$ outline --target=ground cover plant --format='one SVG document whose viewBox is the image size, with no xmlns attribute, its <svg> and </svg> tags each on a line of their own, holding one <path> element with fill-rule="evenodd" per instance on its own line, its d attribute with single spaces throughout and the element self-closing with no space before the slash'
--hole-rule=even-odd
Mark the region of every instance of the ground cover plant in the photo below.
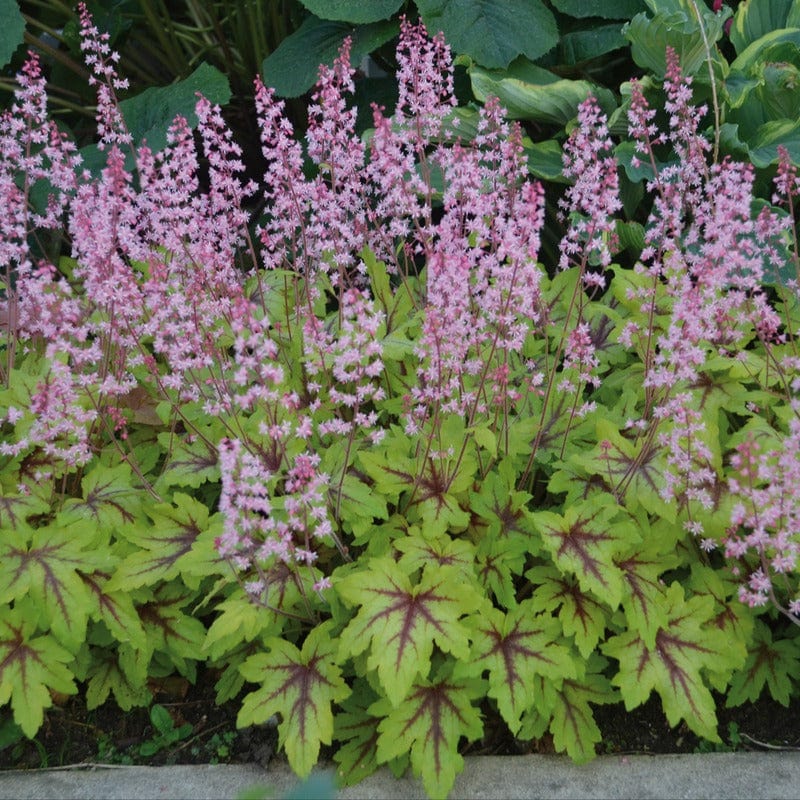
<svg viewBox="0 0 800 800">
<path fill-rule="evenodd" d="M 631 711 L 657 696 L 667 721 L 719 743 L 715 694 L 733 706 L 767 693 L 785 705 L 796 692 L 797 644 L 798 315 L 795 211 L 800 185 L 789 152 L 782 147 L 771 199 L 756 198 L 754 166 L 718 156 L 677 51 L 665 50 L 664 108 L 650 106 L 643 81 L 629 84 L 627 169 L 642 170 L 652 210 L 641 229 L 625 218 L 617 157 L 605 114 L 594 96 L 583 101 L 563 149 L 562 238 L 557 261 L 539 262 L 545 191 L 528 173 L 522 131 L 492 98 L 468 115 L 455 106 L 452 58 L 444 39 L 405 19 L 401 24 L 397 104 L 391 117 L 375 106 L 370 134 L 357 136 L 348 40 L 332 67 L 322 67 L 310 110 L 305 148 L 293 137 L 280 100 L 258 79 L 254 87 L 266 173 L 259 184 L 244 179 L 241 155 L 216 106 L 200 95 L 192 116 L 175 118 L 160 151 L 133 142 L 115 94 L 124 86 L 107 40 L 81 5 L 81 42 L 98 96 L 99 175 L 82 168 L 74 144 L 48 119 L 44 77 L 33 53 L 22 71 L 14 104 L 0 119 L 4 344 L 0 401 L 0 698 L 25 736 L 34 736 L 55 699 L 83 690 L 90 708 L 114 701 L 123 709 L 151 705 L 153 682 L 177 674 L 192 682 L 202 666 L 218 671 L 217 701 L 241 700 L 241 727 L 279 719 L 279 740 L 298 776 L 308 776 L 324 745 L 334 745 L 341 781 L 356 781 L 382 764 L 419 775 L 431 797 L 447 795 L 462 764 L 462 745 L 480 739 L 487 714 L 496 714 L 519 741 L 551 735 L 555 749 L 581 761 L 593 757 L 601 738 L 593 707 L 621 702 Z M 182 732 L 159 712 L 160 745 Z M 246 209 L 254 196 L 267 211 L 253 220 Z"/>
</svg>

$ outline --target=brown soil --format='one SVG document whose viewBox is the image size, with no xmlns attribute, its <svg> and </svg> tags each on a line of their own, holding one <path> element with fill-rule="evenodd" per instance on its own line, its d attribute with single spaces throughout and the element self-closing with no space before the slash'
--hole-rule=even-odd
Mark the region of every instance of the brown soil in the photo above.
<svg viewBox="0 0 800 800">
<path fill-rule="evenodd" d="M 0 710 L 0 769 L 26 769 L 92 763 L 134 763 L 152 765 L 210 763 L 267 763 L 277 748 L 277 731 L 272 725 L 236 730 L 237 703 L 215 705 L 212 676 L 201 676 L 195 687 L 180 679 L 168 679 L 155 688 L 155 701 L 168 710 L 176 728 L 188 723 L 192 732 L 152 755 L 142 755 L 140 748 L 156 736 L 148 709 L 139 708 L 122 713 L 112 701 L 89 712 L 79 697 L 64 698 L 47 712 L 44 726 L 33 741 L 8 736 L 9 707 Z M 627 713 L 622 705 L 595 707 L 595 717 L 603 737 L 598 754 L 632 754 L 687 753 L 727 750 L 800 749 L 800 699 L 795 698 L 787 708 L 765 697 L 754 704 L 728 710 L 718 697 L 719 732 L 725 744 L 716 746 L 701 740 L 683 724 L 670 728 L 663 714 L 659 699 L 654 697 L 644 706 Z M 464 752 L 473 755 L 508 755 L 554 752 L 549 736 L 529 743 L 513 739 L 500 719 L 490 712 L 485 715 L 485 738 L 466 747 Z"/>
</svg>

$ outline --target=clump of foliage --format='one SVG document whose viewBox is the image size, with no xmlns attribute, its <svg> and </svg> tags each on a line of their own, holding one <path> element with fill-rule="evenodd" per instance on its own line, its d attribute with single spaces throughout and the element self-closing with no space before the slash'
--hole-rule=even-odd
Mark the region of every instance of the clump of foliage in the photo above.
<svg viewBox="0 0 800 800">
<path fill-rule="evenodd" d="M 355 134 L 349 42 L 321 73 L 309 112 L 305 151 L 293 135 L 274 92 L 255 81 L 256 108 L 267 171 L 260 186 L 244 180 L 241 154 L 215 105 L 198 97 L 196 136 L 183 116 L 173 120 L 162 151 L 134 145 L 115 95 L 121 84 L 108 42 L 81 6 L 82 43 L 98 94 L 98 133 L 106 164 L 98 178 L 82 169 L 74 146 L 47 117 L 45 82 L 35 55 L 25 63 L 14 105 L 0 120 L 1 257 L 4 272 L 0 468 L 0 698 L 27 736 L 35 735 L 55 694 L 85 693 L 90 708 L 113 698 L 124 709 L 151 703 L 147 679 L 177 672 L 193 681 L 200 661 L 219 668 L 218 701 L 242 697 L 239 725 L 260 724 L 277 714 L 281 744 L 298 775 L 309 775 L 323 745 L 336 742 L 340 781 L 357 781 L 383 763 L 400 773 L 410 766 L 431 796 L 446 796 L 462 766 L 459 744 L 480 739 L 486 714 L 497 714 L 520 740 L 551 733 L 556 748 L 577 760 L 591 759 L 600 736 L 591 707 L 621 701 L 631 710 L 658 693 L 667 719 L 719 743 L 713 689 L 736 705 L 767 691 L 788 704 L 798 666 L 797 486 L 800 442 L 797 278 L 766 287 L 763 276 L 798 266 L 794 217 L 800 182 L 784 150 L 772 203 L 754 203 L 752 166 L 713 158 L 677 54 L 667 50 L 664 131 L 638 82 L 631 85 L 629 137 L 637 164 L 649 166 L 650 213 L 632 269 L 615 263 L 630 227 L 620 223 L 619 171 L 605 115 L 593 96 L 584 101 L 564 149 L 560 262 L 539 263 L 544 191 L 527 173 L 521 131 L 490 98 L 467 131 L 455 106 L 452 59 L 444 38 L 404 21 L 398 51 L 398 103 L 390 118 L 376 105 L 370 137 Z M 43 244 L 64 231 L 71 254 L 50 260 Z M 258 193 L 268 213 L 251 221 L 243 204 Z"/>
</svg>

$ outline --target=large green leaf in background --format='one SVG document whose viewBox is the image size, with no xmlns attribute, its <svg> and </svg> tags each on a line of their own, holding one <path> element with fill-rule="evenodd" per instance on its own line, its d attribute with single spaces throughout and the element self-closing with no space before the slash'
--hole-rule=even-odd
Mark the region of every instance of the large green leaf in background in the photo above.
<svg viewBox="0 0 800 800">
<path fill-rule="evenodd" d="M 590 93 L 594 93 L 606 113 L 614 108 L 615 102 L 610 91 L 592 85 L 586 81 L 559 79 L 555 74 L 519 58 L 508 70 L 487 70 L 473 65 L 470 71 L 473 93 L 478 100 L 484 102 L 488 96 L 497 96 L 511 119 L 526 119 L 563 126 L 576 116 L 578 106 Z"/>
<path fill-rule="evenodd" d="M 750 0 L 739 5 L 733 20 L 730 32 L 730 39 L 737 52 L 741 53 L 751 44 L 766 34 L 786 28 L 800 27 L 800 0 Z"/>
<path fill-rule="evenodd" d="M 265 83 L 274 88 L 278 95 L 285 97 L 296 97 L 303 94 L 315 84 L 320 64 L 332 65 L 346 36 L 352 37 L 351 63 L 357 64 L 368 54 L 395 36 L 398 31 L 398 22 L 390 20 L 355 27 L 345 23 L 319 19 L 313 16 L 306 19 L 298 30 L 285 39 L 279 46 L 262 64 L 262 73 Z"/>
<path fill-rule="evenodd" d="M 551 12 L 538 0 L 439 0 L 417 0 L 417 6 L 429 33 L 443 32 L 448 43 L 455 52 L 468 55 L 484 67 L 505 69 L 520 54 L 534 60 L 556 46 L 559 36 L 555 20 Z"/>
<path fill-rule="evenodd" d="M 10 60 L 14 52 L 23 41 L 25 22 L 16 0 L 0 0 L 0 19 L 2 23 L 0 27 L 0 67 L 5 66 Z"/>
<path fill-rule="evenodd" d="M 647 9 L 645 0 L 551 0 L 553 6 L 559 11 L 569 16 L 578 18 L 595 17 L 606 19 L 615 19 L 626 20 Z"/>
<path fill-rule="evenodd" d="M 362 0 L 299 0 L 304 7 L 321 19 L 364 24 L 387 19 L 400 8 L 404 0 L 370 0 L 366 2 Z"/>
<path fill-rule="evenodd" d="M 701 3 L 695 5 L 689 0 L 646 0 L 653 14 L 652 19 L 645 13 L 637 14 L 623 29 L 625 36 L 630 40 L 633 58 L 640 67 L 660 77 L 665 74 L 665 54 L 667 46 L 671 46 L 678 54 L 683 72 L 693 76 L 706 61 L 707 55 L 702 32 L 697 16 L 698 11 L 702 16 L 703 29 L 710 46 L 722 37 L 725 22 L 730 15 L 730 10 L 726 5 L 721 12 L 716 14 Z"/>
<path fill-rule="evenodd" d="M 191 128 L 195 127 L 197 120 L 194 111 L 198 92 L 202 93 L 211 103 L 224 105 L 229 102 L 231 95 L 228 79 L 214 67 L 202 62 L 195 71 L 184 80 L 165 87 L 152 87 L 131 98 L 121 102 L 120 106 L 131 134 L 136 142 L 146 139 L 148 146 L 155 152 L 166 146 L 166 133 L 169 126 L 177 115 L 183 115 L 188 121 Z"/>
</svg>

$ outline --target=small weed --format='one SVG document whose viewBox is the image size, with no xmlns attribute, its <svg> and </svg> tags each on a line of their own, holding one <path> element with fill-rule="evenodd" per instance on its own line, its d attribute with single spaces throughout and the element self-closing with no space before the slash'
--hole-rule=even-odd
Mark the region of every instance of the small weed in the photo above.
<svg viewBox="0 0 800 800">
<path fill-rule="evenodd" d="M 695 753 L 710 753 L 735 752 L 741 748 L 742 741 L 737 722 L 731 721 L 728 725 L 728 733 L 727 742 L 716 743 L 703 739 L 695 749 Z"/>
<path fill-rule="evenodd" d="M 139 746 L 139 754 L 144 757 L 150 757 L 186 738 L 193 732 L 192 724 L 186 723 L 176 728 L 173 718 L 164 706 L 155 703 L 150 710 L 150 719 L 155 731 L 154 735 Z"/>
</svg>

